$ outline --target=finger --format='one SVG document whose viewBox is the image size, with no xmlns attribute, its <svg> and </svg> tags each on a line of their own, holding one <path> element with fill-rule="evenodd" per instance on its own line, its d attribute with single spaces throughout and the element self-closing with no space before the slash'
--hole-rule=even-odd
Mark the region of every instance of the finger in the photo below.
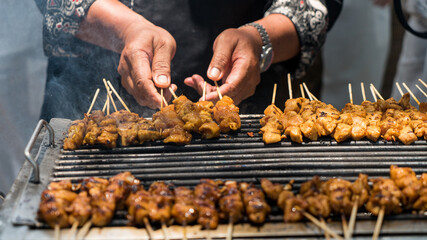
<svg viewBox="0 0 427 240">
<path fill-rule="evenodd" d="M 223 38 L 220 38 L 215 41 L 213 52 L 214 50 L 214 53 L 208 69 L 207 75 L 210 80 L 216 81 L 220 80 L 229 66 L 231 62 L 231 57 L 234 49 L 236 45 L 235 43 L 223 40 Z"/>
<path fill-rule="evenodd" d="M 161 46 L 157 49 L 154 50 L 154 56 L 152 65 L 152 69 L 154 78 L 155 85 L 160 88 L 168 88 L 170 85 L 171 80 L 170 79 L 170 64 L 172 59 L 175 52 L 175 47 L 173 43 L 171 42 L 166 42 Z"/>
<path fill-rule="evenodd" d="M 203 95 L 203 91 L 204 81 L 203 77 L 202 77 L 199 75 L 195 74 L 191 77 L 189 77 L 184 80 L 184 83 L 188 86 L 192 87 L 193 88 L 201 95 Z"/>
</svg>

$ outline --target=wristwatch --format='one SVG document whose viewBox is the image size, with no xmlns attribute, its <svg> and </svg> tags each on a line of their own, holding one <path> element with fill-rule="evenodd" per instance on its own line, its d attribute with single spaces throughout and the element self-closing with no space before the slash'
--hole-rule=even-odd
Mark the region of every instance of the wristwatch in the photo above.
<svg viewBox="0 0 427 240">
<path fill-rule="evenodd" d="M 243 25 L 246 26 L 251 26 L 255 28 L 259 33 L 262 39 L 263 44 L 262 47 L 262 51 L 260 57 L 260 71 L 261 73 L 266 71 L 270 66 L 273 60 L 273 56 L 274 56 L 272 45 L 268 34 L 264 27 L 260 24 L 256 23 L 250 23 Z"/>
</svg>

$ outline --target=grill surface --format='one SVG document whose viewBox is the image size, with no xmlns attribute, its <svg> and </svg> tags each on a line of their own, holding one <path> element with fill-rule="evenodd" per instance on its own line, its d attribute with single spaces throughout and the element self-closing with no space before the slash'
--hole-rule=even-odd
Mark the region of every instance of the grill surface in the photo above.
<svg viewBox="0 0 427 240">
<path fill-rule="evenodd" d="M 427 142 L 420 140 L 409 146 L 396 142 L 347 141 L 339 144 L 330 138 L 298 144 L 285 140 L 280 143 L 265 145 L 259 132 L 259 120 L 262 115 L 242 115 L 242 127 L 240 131 L 225 135 L 213 140 L 203 140 L 195 136 L 190 144 L 184 146 L 166 145 L 158 141 L 135 146 L 104 149 L 97 147 L 86 147 L 73 151 L 62 150 L 62 143 L 71 120 L 53 119 L 51 123 L 57 137 L 57 148 L 44 147 L 40 155 L 42 184 L 27 184 L 23 192 L 14 216 L 14 223 L 43 227 L 35 219 L 40 194 L 50 181 L 56 181 L 64 179 L 78 180 L 92 176 L 108 178 L 123 171 L 130 171 L 147 187 L 154 181 L 159 180 L 178 185 L 193 187 L 203 178 L 243 181 L 257 183 L 261 177 L 269 178 L 272 182 L 288 183 L 291 179 L 295 180 L 295 189 L 299 189 L 299 185 L 317 175 L 324 179 L 339 177 L 349 180 L 355 180 L 360 172 L 367 174 L 372 178 L 389 176 L 389 166 L 393 164 L 403 167 L 412 167 L 417 174 L 427 171 Z M 397 216 L 386 217 L 393 227 L 387 231 L 386 223 L 382 231 L 391 234 L 427 234 L 421 223 L 427 223 L 427 217 L 407 213 Z M 354 234 L 367 235 L 372 233 L 371 223 L 376 219 L 363 211 L 358 214 L 358 220 L 362 220 Z M 278 231 L 280 236 L 302 236 L 319 235 L 320 231 L 307 228 L 307 223 L 298 223 L 291 225 L 301 229 L 294 231 Z M 277 209 L 270 215 L 269 224 L 263 227 L 281 226 L 282 218 L 281 213 Z M 118 212 L 112 226 L 126 225 L 125 212 Z M 332 223 L 339 230 L 339 220 Z M 253 132 L 253 137 L 249 137 L 249 132 Z"/>
</svg>

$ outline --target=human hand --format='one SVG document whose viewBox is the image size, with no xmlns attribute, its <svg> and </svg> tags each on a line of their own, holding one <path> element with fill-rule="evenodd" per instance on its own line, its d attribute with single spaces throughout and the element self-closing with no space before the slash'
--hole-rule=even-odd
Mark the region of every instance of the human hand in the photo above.
<svg viewBox="0 0 427 240">
<path fill-rule="evenodd" d="M 213 56 L 208 69 L 207 75 L 211 80 L 216 81 L 222 80 L 223 83 L 219 89 L 222 95 L 226 95 L 230 97 L 238 104 L 245 99 L 251 96 L 255 93 L 256 86 L 260 83 L 260 75 L 259 58 L 262 47 L 262 40 L 257 30 L 252 27 L 249 26 L 236 29 L 228 29 L 222 32 L 216 39 L 213 46 Z M 197 75 L 192 77 L 191 79 L 187 78 L 184 82 L 189 86 L 195 88 L 202 96 L 203 86 L 203 78 Z M 214 101 L 219 99 L 215 88 L 207 83 L 206 96 L 206 100 Z"/>
<path fill-rule="evenodd" d="M 144 22 L 142 23 L 135 23 L 129 24 L 123 32 L 122 38 L 124 45 L 121 55 L 118 70 L 122 79 L 121 81 L 123 86 L 135 99 L 140 105 L 147 106 L 153 109 L 158 108 L 161 104 L 161 96 L 156 88 L 168 88 L 170 85 L 175 92 L 176 85 L 170 83 L 170 63 L 175 53 L 176 47 L 175 39 L 165 30 L 150 23 Z M 164 96 L 168 102 L 171 98 L 170 91 L 164 91 Z"/>
</svg>

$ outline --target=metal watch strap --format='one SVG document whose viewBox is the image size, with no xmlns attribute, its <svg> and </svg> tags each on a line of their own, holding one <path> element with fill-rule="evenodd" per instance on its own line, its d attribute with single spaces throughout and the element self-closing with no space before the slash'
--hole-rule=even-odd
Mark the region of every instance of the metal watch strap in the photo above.
<svg viewBox="0 0 427 240">
<path fill-rule="evenodd" d="M 242 26 L 251 26 L 255 28 L 256 28 L 259 33 L 261 37 L 262 38 L 263 46 L 271 45 L 271 42 L 268 34 L 266 30 L 262 25 L 257 23 L 252 22 L 244 25 Z"/>
<path fill-rule="evenodd" d="M 261 37 L 263 45 L 262 46 L 262 50 L 260 58 L 260 68 L 261 72 L 263 72 L 267 70 L 271 64 L 273 56 L 272 44 L 270 40 L 270 38 L 265 28 L 260 24 L 252 22 L 244 25 L 241 27 L 247 26 L 251 26 L 255 28 L 259 33 Z"/>
</svg>

